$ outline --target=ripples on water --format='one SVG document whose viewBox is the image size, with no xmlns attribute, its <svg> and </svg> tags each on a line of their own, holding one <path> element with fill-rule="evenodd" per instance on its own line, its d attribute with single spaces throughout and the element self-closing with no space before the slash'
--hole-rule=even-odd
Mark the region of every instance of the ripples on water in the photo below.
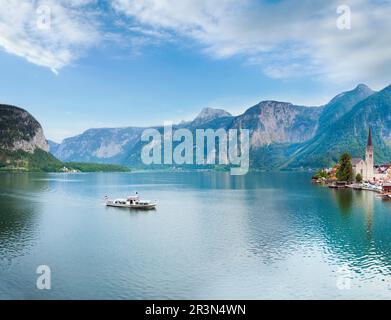
<svg viewBox="0 0 391 320">
<path fill-rule="evenodd" d="M 290 173 L 255 173 L 242 177 L 233 177 L 225 173 L 192 173 L 82 174 L 0 174 L 0 298 L 92 298 L 96 299 L 195 298 L 388 298 L 390 293 L 391 267 L 391 203 L 378 199 L 374 193 L 330 190 L 310 183 L 308 174 Z M 136 191 L 144 197 L 158 201 L 158 210 L 151 212 L 138 212 L 104 207 L 103 196 L 124 197 Z M 35 268 L 41 264 L 49 264 L 55 277 L 52 291 L 43 293 L 35 289 Z M 338 290 L 337 282 L 342 267 L 348 267 L 351 290 Z"/>
</svg>

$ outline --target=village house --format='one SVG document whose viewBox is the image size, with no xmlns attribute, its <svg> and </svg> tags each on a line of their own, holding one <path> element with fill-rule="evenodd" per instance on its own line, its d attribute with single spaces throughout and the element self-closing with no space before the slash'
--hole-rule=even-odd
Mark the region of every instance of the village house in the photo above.
<svg viewBox="0 0 391 320">
<path fill-rule="evenodd" d="M 383 165 L 375 166 L 374 171 L 375 169 L 375 171 L 374 175 L 376 180 L 391 181 L 391 164 L 381 164 Z"/>
</svg>

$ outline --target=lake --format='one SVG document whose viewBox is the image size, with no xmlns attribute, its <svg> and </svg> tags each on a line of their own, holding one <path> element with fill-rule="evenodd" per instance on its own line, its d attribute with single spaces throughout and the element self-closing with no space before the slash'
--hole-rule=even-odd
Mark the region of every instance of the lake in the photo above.
<svg viewBox="0 0 391 320">
<path fill-rule="evenodd" d="M 0 299 L 354 299 L 363 298 L 374 299 L 391 297 L 391 203 L 380 199 L 377 194 L 369 191 L 333 190 L 310 183 L 310 173 L 253 173 L 237 178 L 223 172 L 185 172 L 179 173 L 153 172 L 147 173 L 41 174 L 0 174 Z M 125 197 L 138 191 L 144 199 L 158 200 L 157 211 L 144 212 L 104 207 L 104 195 L 112 197 Z M 37 290 L 36 283 L 38 275 L 36 271 L 39 265 L 48 265 L 51 271 L 51 290 Z"/>
</svg>

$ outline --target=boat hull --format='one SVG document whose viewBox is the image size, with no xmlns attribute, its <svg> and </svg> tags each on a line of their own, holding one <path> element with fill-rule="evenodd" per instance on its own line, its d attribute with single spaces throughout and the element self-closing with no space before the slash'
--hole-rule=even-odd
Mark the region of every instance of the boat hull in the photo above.
<svg viewBox="0 0 391 320">
<path fill-rule="evenodd" d="M 106 206 L 110 207 L 123 208 L 129 209 L 144 210 L 152 210 L 156 208 L 156 204 L 138 205 L 120 204 L 110 203 L 106 203 Z"/>
</svg>

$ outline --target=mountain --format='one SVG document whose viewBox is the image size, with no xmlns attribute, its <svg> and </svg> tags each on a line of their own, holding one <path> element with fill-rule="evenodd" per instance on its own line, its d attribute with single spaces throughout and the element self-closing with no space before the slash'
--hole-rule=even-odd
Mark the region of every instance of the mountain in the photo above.
<svg viewBox="0 0 391 320">
<path fill-rule="evenodd" d="M 232 115 L 226 111 L 221 109 L 208 108 L 204 108 L 194 120 L 193 119 L 192 125 L 194 126 L 203 124 L 211 121 L 217 119 L 227 117 L 232 117 Z"/>
<path fill-rule="evenodd" d="M 51 154 L 55 154 L 55 153 L 60 145 L 60 144 L 55 142 L 51 140 L 47 140 L 47 142 L 49 146 L 49 151 Z"/>
<path fill-rule="evenodd" d="M 363 157 L 369 128 L 371 128 L 373 137 L 376 163 L 391 162 L 391 85 L 381 91 L 373 94 L 358 103 L 330 127 L 326 130 L 301 146 L 300 149 L 290 162 L 289 167 L 307 166 L 314 167 L 324 166 L 337 161 L 339 157 L 343 152 L 348 151 L 354 157 Z"/>
<path fill-rule="evenodd" d="M 333 98 L 328 104 L 318 107 L 311 107 L 296 105 L 288 102 L 270 101 L 263 101 L 245 111 L 242 115 L 234 116 L 221 109 L 204 108 L 193 121 L 185 122 L 175 125 L 173 129 L 186 128 L 193 132 L 197 129 L 235 129 L 242 128 L 250 130 L 250 166 L 255 169 L 295 169 L 305 167 L 315 168 L 329 165 L 336 162 L 342 150 L 350 152 L 355 156 L 360 156 L 364 149 L 366 136 L 369 125 L 379 129 L 377 123 L 387 125 L 388 114 L 384 113 L 391 105 L 387 98 L 387 89 L 377 93 L 364 84 L 360 84 L 352 90 L 340 94 Z M 131 166 L 141 166 L 141 149 L 145 144 L 140 139 L 143 128 L 130 127 L 115 129 L 91 129 L 78 136 L 66 139 L 60 144 L 54 154 L 63 161 L 92 161 L 102 163 L 114 163 Z M 388 156 L 388 130 L 383 129 L 380 136 L 374 138 L 378 144 L 378 160 L 391 160 Z M 375 118 L 366 112 L 368 108 L 374 112 L 374 105 L 381 109 L 375 113 Z M 154 127 L 162 132 L 163 127 Z"/>
<path fill-rule="evenodd" d="M 129 169 L 122 166 L 114 165 L 89 164 L 81 163 L 66 163 L 62 162 L 49 153 L 49 146 L 53 150 L 60 145 L 46 139 L 42 127 L 38 121 L 29 113 L 25 110 L 14 106 L 6 105 L 0 105 L 0 171 L 38 171 L 55 172 L 73 170 L 86 172 L 95 171 L 128 171 Z"/>
<path fill-rule="evenodd" d="M 64 161 L 91 162 L 125 164 L 126 162 L 126 158 L 132 153 L 135 146 L 140 140 L 143 129 L 135 127 L 130 127 L 126 128 L 117 128 L 89 129 L 80 135 L 66 139 L 56 148 L 53 154 L 58 158 Z"/>
<path fill-rule="evenodd" d="M 66 139 L 58 146 L 55 146 L 53 153 L 55 156 L 63 161 L 76 161 L 106 163 L 113 163 L 127 165 L 134 165 L 139 162 L 141 149 L 143 145 L 140 140 L 141 135 L 145 128 L 133 127 L 125 128 L 113 128 L 89 129 L 80 135 Z M 200 127 L 204 124 L 215 121 L 219 122 L 218 126 L 220 127 L 222 121 L 233 118 L 231 114 L 223 110 L 219 109 L 205 108 L 201 112 L 193 121 L 181 123 L 178 127 L 183 127 L 187 128 Z M 139 157 L 131 157 L 136 154 Z"/>
<path fill-rule="evenodd" d="M 6 170 L 11 169 L 40 171 L 45 170 L 50 171 L 62 163 L 49 153 L 48 154 L 49 147 L 40 124 L 32 115 L 25 110 L 14 106 L 6 105 L 0 105 L 0 170 Z"/>
<path fill-rule="evenodd" d="M 290 103 L 271 101 L 264 101 L 250 108 L 242 115 L 235 117 L 221 109 L 204 108 L 193 121 L 182 123 L 173 128 L 186 128 L 194 132 L 197 129 L 215 129 L 223 128 L 227 130 L 231 128 L 250 128 L 252 153 L 256 159 L 264 154 L 263 146 L 273 147 L 280 144 L 287 145 L 300 143 L 313 137 L 318 128 L 318 120 L 324 108 L 298 106 Z M 91 129 L 78 136 L 63 140 L 53 155 L 64 161 L 93 161 L 103 163 L 117 163 L 132 166 L 142 166 L 140 159 L 141 150 L 144 144 L 140 140 L 141 134 L 144 128 L 131 128 L 119 129 Z M 275 160 L 271 162 L 267 161 L 267 166 L 280 162 Z M 155 127 L 162 132 L 163 127 Z M 131 135 L 132 139 L 128 139 L 125 135 Z M 285 159 L 287 155 L 285 154 L 280 158 Z M 261 164 L 260 160 L 253 162 Z"/>
<path fill-rule="evenodd" d="M 374 91 L 364 84 L 359 84 L 355 89 L 340 94 L 331 100 L 324 108 L 324 110 L 319 120 L 319 132 L 323 131 L 327 129 L 334 123 L 353 108 L 356 104 L 370 96 L 376 92 Z"/>
<path fill-rule="evenodd" d="M 257 148 L 267 145 L 284 143 L 291 144 L 303 142 L 313 137 L 317 131 L 318 125 L 318 120 L 324 108 L 298 106 L 290 103 L 274 101 L 263 101 L 247 110 L 243 115 L 236 117 L 233 123 L 233 128 L 246 128 L 250 130 L 251 142 L 251 148 Z"/>
<path fill-rule="evenodd" d="M 5 149 L 11 151 L 21 150 L 26 152 L 33 153 L 37 148 L 48 152 L 49 147 L 40 124 L 34 117 L 25 110 L 14 106 L 6 105 L 0 105 L 0 149 Z"/>
</svg>

